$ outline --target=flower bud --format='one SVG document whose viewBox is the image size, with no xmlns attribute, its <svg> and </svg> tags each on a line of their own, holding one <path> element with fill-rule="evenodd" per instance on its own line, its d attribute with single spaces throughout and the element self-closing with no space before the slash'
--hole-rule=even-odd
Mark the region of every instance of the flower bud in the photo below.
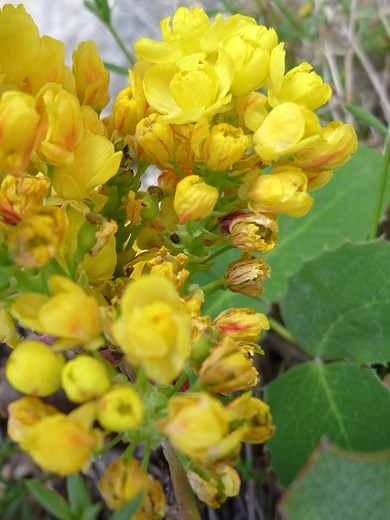
<svg viewBox="0 0 390 520">
<path fill-rule="evenodd" d="M 107 391 L 110 385 L 110 381 L 107 370 L 97 359 L 87 355 L 79 355 L 74 359 L 66 363 L 62 370 L 61 377 L 61 384 L 68 398 L 72 401 L 80 403 L 92 399 L 101 395 Z"/>
<path fill-rule="evenodd" d="M 5 75 L 5 82 L 13 84 L 21 87 L 24 79 L 29 73 L 32 67 L 33 61 L 38 52 L 40 43 L 39 32 L 37 27 L 30 15 L 26 13 L 25 8 L 21 4 L 16 7 L 6 3 L 0 11 L 0 72 Z"/>
<path fill-rule="evenodd" d="M 102 110 L 107 104 L 110 98 L 108 91 L 110 78 L 108 70 L 104 66 L 99 54 L 95 42 L 91 41 L 85 41 L 78 44 L 77 50 L 73 52 L 72 58 L 73 66 L 73 72 L 76 82 L 77 95 L 81 104 L 85 104 L 89 105 L 97 111 Z"/>
<path fill-rule="evenodd" d="M 129 69 L 129 80 L 130 86 L 120 91 L 113 105 L 113 114 L 115 127 L 120 135 L 125 136 L 134 134 L 137 124 L 144 116 L 148 105 L 145 98 L 142 85 L 142 80 L 133 72 Z"/>
<path fill-rule="evenodd" d="M 194 492 L 200 500 L 212 508 L 219 508 L 226 500 L 229 497 L 237 496 L 239 494 L 241 481 L 239 475 L 235 469 L 226 464 L 221 463 L 216 465 L 214 471 L 207 472 L 202 468 L 202 474 L 208 473 L 208 479 L 204 478 L 198 473 L 196 468 L 187 472 L 187 476 Z"/>
<path fill-rule="evenodd" d="M 51 206 L 38 206 L 32 208 L 28 214 L 11 230 L 9 237 L 9 248 L 13 253 L 15 262 L 19 265 L 31 268 L 31 267 L 40 268 L 57 255 L 64 240 L 67 228 L 63 210 L 57 207 Z"/>
<path fill-rule="evenodd" d="M 244 421 L 248 428 L 244 435 L 245 442 L 254 443 L 263 443 L 273 436 L 275 428 L 272 424 L 272 417 L 269 411 L 269 406 L 259 399 L 251 396 L 251 392 L 248 392 L 231 401 L 225 407 L 230 421 Z"/>
<path fill-rule="evenodd" d="M 65 360 L 62 354 L 56 353 L 50 348 L 42 343 L 33 340 L 20 343 L 11 354 L 7 362 L 6 369 L 6 377 L 12 386 L 21 392 L 37 396 L 46 396 L 52 394 L 60 388 L 61 371 L 64 364 Z"/>
<path fill-rule="evenodd" d="M 258 383 L 258 373 L 252 362 L 252 359 L 246 356 L 232 339 L 226 337 L 211 353 L 202 364 L 199 370 L 199 375 L 201 383 L 205 385 L 208 391 L 212 393 L 221 393 L 226 394 L 240 390 L 247 389 L 254 386 Z"/>
<path fill-rule="evenodd" d="M 106 468 L 99 482 L 98 486 L 108 506 L 115 510 L 117 510 L 133 499 L 143 490 L 143 497 L 139 507 L 132 517 L 133 520 L 159 520 L 163 518 L 165 514 L 166 506 L 165 497 L 159 482 L 150 475 L 143 472 L 137 460 L 133 458 L 127 459 L 118 458 Z"/>
<path fill-rule="evenodd" d="M 230 241 L 233 246 L 245 252 L 264 252 L 272 250 L 276 244 L 278 228 L 278 224 L 277 217 L 272 214 L 238 213 L 234 213 L 223 218 L 221 227 L 222 231 L 226 232 L 230 234 Z"/>
<path fill-rule="evenodd" d="M 190 220 L 197 220 L 208 217 L 211 213 L 218 199 L 219 195 L 217 188 L 206 184 L 198 175 L 190 175 L 181 180 L 177 185 L 174 200 L 174 208 L 179 218 L 179 224 L 184 224 Z"/>
<path fill-rule="evenodd" d="M 232 165 L 241 159 L 247 148 L 248 143 L 248 139 L 241 128 L 237 128 L 231 125 L 224 123 L 216 125 L 208 132 L 208 121 L 201 121 L 195 127 L 191 139 L 191 143 L 200 160 L 201 160 L 211 169 L 217 171 L 222 171 L 230 169 Z M 203 138 L 197 127 L 206 124 L 207 126 L 203 132 Z M 204 141 L 199 143 L 199 139 Z"/>
<path fill-rule="evenodd" d="M 79 143 L 84 133 L 83 121 L 82 121 L 79 102 L 77 97 L 64 90 L 60 85 L 54 84 L 47 84 L 40 91 L 36 97 L 36 102 L 37 110 L 41 115 L 40 129 L 39 130 L 43 138 L 40 142 L 37 152 L 37 157 L 33 156 L 33 160 L 40 159 L 44 162 L 55 165 L 69 165 L 73 163 L 75 158 L 75 148 Z"/>
<path fill-rule="evenodd" d="M 158 114 L 152 112 L 152 114 L 142 119 L 136 126 L 135 135 L 138 143 L 147 155 L 146 159 L 152 163 L 162 164 L 173 159 L 176 147 L 173 130 L 170 125 L 158 122 Z"/>
<path fill-rule="evenodd" d="M 0 171 L 12 172 L 24 169 L 27 165 L 35 143 L 39 117 L 34 107 L 34 98 L 29 95 L 14 91 L 10 91 L 3 94 L 0 101 L 0 126 L 1 130 L 0 139 Z"/>
<path fill-rule="evenodd" d="M 217 316 L 214 321 L 213 324 L 217 331 L 237 341 L 252 342 L 256 342 L 259 338 L 260 334 L 262 330 L 268 330 L 270 326 L 267 317 L 263 314 L 254 312 L 253 308 L 232 308 L 224 311 Z"/>
<path fill-rule="evenodd" d="M 217 400 L 205 392 L 199 392 L 195 394 L 188 394 L 171 398 L 168 407 L 168 419 L 164 421 L 160 421 L 158 425 L 160 430 L 167 435 L 172 444 L 184 454 L 190 457 L 204 459 L 209 457 L 209 450 L 220 443 L 228 432 L 228 423 L 226 414 L 222 404 Z"/>
<path fill-rule="evenodd" d="M 136 391 L 129 386 L 118 386 L 111 389 L 102 396 L 98 403 L 98 408 L 97 417 L 100 424 L 106 429 L 114 431 L 122 431 L 134 429 L 141 425 L 144 419 L 144 410 L 142 402 Z"/>
<path fill-rule="evenodd" d="M 239 293 L 254 297 L 262 294 L 264 290 L 262 286 L 270 276 L 271 268 L 259 258 L 251 257 L 248 253 L 244 253 L 240 258 L 240 259 L 229 264 L 225 276 L 226 283 L 230 291 Z"/>
<path fill-rule="evenodd" d="M 304 170 L 321 171 L 326 171 L 338 168 L 350 159 L 356 151 L 358 146 L 356 133 L 352 125 L 348 124 L 344 124 L 338 121 L 333 121 L 323 128 L 322 136 L 325 141 L 310 145 L 299 151 L 296 156 L 296 165 Z"/>
</svg>

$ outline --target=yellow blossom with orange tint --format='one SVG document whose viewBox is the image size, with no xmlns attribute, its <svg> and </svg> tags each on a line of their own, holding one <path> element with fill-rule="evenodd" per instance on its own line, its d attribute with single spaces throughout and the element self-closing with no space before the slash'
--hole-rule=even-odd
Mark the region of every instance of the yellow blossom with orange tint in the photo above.
<svg viewBox="0 0 390 520">
<path fill-rule="evenodd" d="M 206 217 L 210 215 L 218 199 L 219 195 L 217 188 L 207 184 L 197 175 L 190 175 L 181 180 L 177 185 L 174 200 L 174 208 L 179 218 L 179 224 L 184 224 L 189 220 L 198 220 Z"/>
<path fill-rule="evenodd" d="M 225 276 L 226 285 L 230 291 L 239 293 L 254 297 L 262 294 L 264 290 L 263 285 L 270 276 L 271 268 L 260 258 L 251 257 L 248 253 L 244 253 L 239 260 L 230 263 L 226 271 Z"/>
<path fill-rule="evenodd" d="M 73 68 L 73 72 L 76 82 L 77 95 L 81 105 L 87 104 L 97 111 L 101 111 L 108 103 L 110 98 L 108 91 L 110 78 L 108 70 L 104 66 L 97 49 L 96 43 L 92 41 L 85 41 L 79 43 L 77 50 L 73 52 L 72 58 Z"/>
<path fill-rule="evenodd" d="M 261 313 L 255 313 L 252 308 L 231 308 L 223 311 L 214 319 L 213 324 L 217 331 L 237 341 L 252 342 L 258 341 L 260 334 L 263 330 L 269 330 L 269 323 L 267 317 Z"/>
<path fill-rule="evenodd" d="M 49 415 L 53 415 L 58 413 L 58 411 L 54 406 L 45 403 L 36 397 L 30 396 L 25 396 L 10 403 L 8 407 L 8 415 L 7 432 L 10 438 L 15 442 L 20 442 L 28 430 L 29 427 L 43 418 Z"/>
</svg>

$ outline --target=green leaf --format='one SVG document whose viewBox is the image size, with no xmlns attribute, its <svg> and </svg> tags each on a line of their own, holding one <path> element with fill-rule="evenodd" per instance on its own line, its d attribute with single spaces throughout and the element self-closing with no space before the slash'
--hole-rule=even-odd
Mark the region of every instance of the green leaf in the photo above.
<svg viewBox="0 0 390 520">
<path fill-rule="evenodd" d="M 89 506 L 88 508 L 84 509 L 80 518 L 80 520 L 96 520 L 97 517 L 99 513 L 103 506 L 102 504 L 98 503 L 99 504 L 94 504 Z"/>
<path fill-rule="evenodd" d="M 314 452 L 307 467 L 288 490 L 281 502 L 279 510 L 290 520 L 382 520 L 389 517 L 390 505 L 389 483 L 390 479 L 390 451 L 374 454 L 349 453 L 333 446 L 325 445 Z"/>
<path fill-rule="evenodd" d="M 65 500 L 56 493 L 46 488 L 44 485 L 37 481 L 29 480 L 31 481 L 26 481 L 26 485 L 31 494 L 32 494 L 39 504 L 43 506 L 43 507 L 57 518 L 61 520 L 74 520 L 72 513 L 68 505 Z"/>
<path fill-rule="evenodd" d="M 360 147 L 355 155 L 347 164 L 335 171 L 334 178 L 324 187 L 313 192 L 314 206 L 309 214 L 300 218 L 293 218 L 283 215 L 279 216 L 280 237 L 274 250 L 267 254 L 266 262 L 272 267 L 271 278 L 266 282 L 263 297 L 268 301 L 278 302 L 280 297 L 287 285 L 287 281 L 301 266 L 304 261 L 326 248 L 331 249 L 337 247 L 347 238 L 355 242 L 364 240 L 368 234 L 373 216 L 383 157 L 379 152 L 368 148 Z M 383 211 L 390 200 L 390 185 L 385 195 Z"/>
<path fill-rule="evenodd" d="M 281 302 L 281 311 L 286 326 L 300 346 L 313 355 L 333 359 L 352 360 L 362 364 L 384 363 L 390 360 L 390 279 L 388 272 L 390 253 L 390 243 L 380 240 L 358 244 L 345 243 L 335 250 L 323 252 L 303 265 L 300 271 L 291 278 L 287 290 Z"/>
<path fill-rule="evenodd" d="M 354 105 L 348 104 L 344 104 L 344 107 L 353 115 L 358 119 L 364 122 L 368 125 L 376 129 L 386 137 L 388 137 L 389 133 L 386 127 L 374 116 L 369 112 L 360 107 Z"/>
<path fill-rule="evenodd" d="M 143 492 L 142 490 L 135 498 L 126 504 L 111 517 L 111 520 L 130 520 L 134 514 L 138 509 L 142 501 L 143 496 Z"/>
<path fill-rule="evenodd" d="M 390 430 L 389 426 L 390 408 L 390 393 L 373 371 L 367 368 L 361 368 L 352 363 L 343 362 L 324 365 L 318 361 L 303 364 L 288 371 L 267 385 L 265 399 L 270 406 L 276 430 L 275 436 L 266 444 L 272 455 L 272 466 L 276 471 L 283 486 L 289 485 L 324 435 L 329 441 L 351 451 L 374 452 L 390 448 Z"/>
<path fill-rule="evenodd" d="M 91 500 L 83 478 L 80 474 L 72 474 L 67 477 L 66 482 L 68 498 L 72 512 L 76 514 L 79 514 L 91 505 Z"/>
</svg>

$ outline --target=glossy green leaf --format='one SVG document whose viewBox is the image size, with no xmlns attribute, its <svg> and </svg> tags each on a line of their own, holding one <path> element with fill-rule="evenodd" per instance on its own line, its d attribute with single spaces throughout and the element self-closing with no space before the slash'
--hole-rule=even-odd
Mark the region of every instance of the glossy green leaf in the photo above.
<svg viewBox="0 0 390 520">
<path fill-rule="evenodd" d="M 63 498 L 53 491 L 49 490 L 41 483 L 37 481 L 29 480 L 31 481 L 26 481 L 26 486 L 38 503 L 57 518 L 61 520 L 74 520 L 74 517 L 68 505 Z"/>
<path fill-rule="evenodd" d="M 333 359 L 352 360 L 363 364 L 384 363 L 390 360 L 390 278 L 388 274 L 390 255 L 390 243 L 380 240 L 358 244 L 345 243 L 335 250 L 323 252 L 313 259 L 305 263 L 289 282 L 288 288 L 281 302 L 282 315 L 286 325 L 300 346 L 313 355 Z"/>
<path fill-rule="evenodd" d="M 389 517 L 390 503 L 389 483 L 390 479 L 390 451 L 373 454 L 349 453 L 333 446 L 325 445 L 316 450 L 311 457 L 308 465 L 287 491 L 280 505 L 279 510 L 287 520 L 383 520 Z"/>
<path fill-rule="evenodd" d="M 360 147 L 354 157 L 347 163 L 335 171 L 334 178 L 324 187 L 311 193 L 314 199 L 314 206 L 309 214 L 300 218 L 293 218 L 283 215 L 279 217 L 280 237 L 273 251 L 269 252 L 266 259 L 272 270 L 270 279 L 266 283 L 263 297 L 268 301 L 278 302 L 287 285 L 288 280 L 301 266 L 303 262 L 326 248 L 330 249 L 338 246 L 347 238 L 353 241 L 360 241 L 365 239 L 368 234 L 373 216 L 383 156 L 377 151 L 368 148 Z M 383 212 L 390 199 L 390 185 L 386 191 Z"/>
<path fill-rule="evenodd" d="M 134 514 L 138 509 L 142 501 L 143 496 L 143 492 L 141 490 L 135 498 L 126 504 L 120 509 L 114 513 L 110 520 L 130 520 Z"/>
<path fill-rule="evenodd" d="M 266 444 L 272 455 L 272 466 L 276 471 L 282 485 L 286 486 L 290 484 L 309 456 L 324 436 L 331 442 L 351 451 L 374 452 L 390 448 L 390 392 L 371 369 L 358 367 L 353 363 L 342 362 L 325 365 L 318 361 L 303 364 L 291 369 L 267 385 L 265 399 L 270 406 L 276 430 L 275 436 Z"/>
</svg>

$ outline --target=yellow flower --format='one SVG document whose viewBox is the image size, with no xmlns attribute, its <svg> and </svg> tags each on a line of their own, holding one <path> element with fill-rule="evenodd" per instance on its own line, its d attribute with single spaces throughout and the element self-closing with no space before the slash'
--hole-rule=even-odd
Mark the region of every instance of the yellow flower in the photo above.
<svg viewBox="0 0 390 520">
<path fill-rule="evenodd" d="M 301 169 L 294 166 L 290 163 L 281 163 L 272 170 L 270 175 L 263 175 L 258 170 L 254 170 L 248 174 L 245 179 L 246 189 L 246 195 L 250 201 L 248 207 L 256 213 L 264 212 L 269 213 L 285 213 L 293 217 L 299 217 L 309 212 L 312 206 L 313 200 L 307 192 L 307 177 Z M 245 193 L 244 189 L 239 193 Z"/>
<path fill-rule="evenodd" d="M 331 95 L 332 91 L 329 85 L 325 84 L 320 76 L 315 73 L 309 63 L 304 62 L 291 70 L 284 76 L 280 90 L 269 90 L 268 95 L 270 104 L 273 108 L 281 103 L 289 102 L 293 102 L 299 105 L 304 105 L 310 110 L 314 110 L 326 103 Z"/>
<path fill-rule="evenodd" d="M 57 255 L 65 237 L 67 227 L 64 215 L 64 211 L 58 207 L 50 206 L 34 206 L 29 211 L 15 227 L 11 228 L 8 239 L 9 248 L 13 253 L 14 259 L 17 264 L 26 267 L 33 267 L 40 268 Z"/>
<path fill-rule="evenodd" d="M 25 396 L 10 403 L 8 407 L 8 415 L 7 432 L 10 438 L 15 442 L 20 442 L 28 430 L 29 427 L 43 418 L 49 415 L 53 415 L 58 413 L 58 410 L 53 406 L 45 403 L 35 397 L 29 396 Z"/>
<path fill-rule="evenodd" d="M 230 243 L 235 247 L 246 252 L 264 252 L 272 250 L 276 244 L 278 228 L 278 224 L 277 217 L 272 214 L 238 213 L 234 213 L 223 218 L 221 227 L 222 231 L 229 233 L 230 239 Z"/>
<path fill-rule="evenodd" d="M 13 314 L 25 325 L 39 332 L 61 338 L 59 343 L 65 347 L 83 344 L 88 345 L 97 340 L 101 330 L 99 319 L 99 309 L 96 300 L 88 295 L 76 284 L 69 279 L 58 275 L 52 275 L 48 281 L 52 291 L 52 296 L 47 296 L 39 293 L 27 292 L 17 297 L 11 308 Z"/>
<path fill-rule="evenodd" d="M 36 103 L 37 111 L 41 114 L 40 129 L 43 138 L 37 151 L 37 158 L 54 165 L 71 165 L 75 159 L 75 148 L 79 143 L 84 133 L 84 129 L 80 111 L 80 106 L 77 98 L 65 90 L 59 85 L 53 83 L 44 86 L 36 96 Z"/>
<path fill-rule="evenodd" d="M 114 322 L 112 331 L 115 339 L 121 347 L 130 363 L 137 365 L 142 365 L 148 377 L 161 384 L 167 384 L 173 381 L 179 374 L 189 353 L 190 347 L 190 318 L 182 307 L 179 296 L 171 283 L 166 279 L 158 275 L 144 276 L 128 285 L 121 301 L 121 317 Z"/>
<path fill-rule="evenodd" d="M 181 124 L 199 121 L 202 116 L 210 117 L 227 109 L 226 105 L 230 102 L 232 96 L 228 92 L 232 80 L 233 68 L 231 60 L 223 50 L 219 50 L 215 62 L 203 59 L 200 54 L 183 59 L 177 63 L 159 63 L 150 67 L 145 73 L 143 85 L 146 98 L 150 106 L 164 116 L 160 118 L 160 122 Z"/>
<path fill-rule="evenodd" d="M 120 135 L 133 135 L 137 124 L 144 116 L 147 108 L 147 104 L 143 90 L 142 81 L 133 71 L 129 70 L 129 86 L 119 92 L 113 105 L 113 114 L 115 127 Z"/>
<path fill-rule="evenodd" d="M 0 100 L 0 171 L 10 172 L 14 171 L 23 170 L 27 165 L 36 140 L 39 116 L 34 107 L 35 102 L 32 96 L 18 92 L 11 91 L 4 93 Z"/>
<path fill-rule="evenodd" d="M 103 122 L 99 117 L 97 113 L 90 105 L 84 105 L 80 108 L 80 112 L 84 128 L 97 135 L 100 135 L 107 138 L 108 134 L 107 129 Z"/>
<path fill-rule="evenodd" d="M 147 38 L 142 38 L 135 42 L 135 48 L 137 57 L 155 63 L 173 63 L 184 56 L 201 51 L 201 39 L 210 26 L 209 20 L 203 9 L 196 7 L 191 7 L 191 10 L 181 6 L 176 12 L 172 21 L 172 28 L 170 25 L 170 17 L 163 19 L 160 24 L 161 28 L 163 41 L 159 42 L 154 41 Z"/>
<path fill-rule="evenodd" d="M 238 98 L 235 107 L 235 111 L 239 119 L 239 123 L 242 128 L 246 128 L 254 132 L 259 128 L 268 114 L 267 108 L 268 104 L 268 98 L 263 94 L 253 91 L 243 97 Z"/>
<path fill-rule="evenodd" d="M 71 94 L 75 94 L 75 83 L 70 71 L 64 64 L 65 56 L 65 43 L 45 35 L 40 38 L 39 50 L 33 62 L 31 71 L 25 79 L 25 86 L 23 90 L 35 96 L 43 86 L 49 83 L 56 83 L 67 89 Z M 69 73 L 74 81 L 69 86 Z"/>
<path fill-rule="evenodd" d="M 57 166 L 54 168 L 53 179 L 53 185 L 58 195 L 66 199 L 70 199 L 79 200 L 87 196 L 89 192 L 99 184 L 103 184 L 113 177 L 117 173 L 122 156 L 122 152 L 115 152 L 114 145 L 107 139 L 99 135 L 95 135 L 86 129 L 81 140 L 74 152 L 74 161 L 71 165 Z"/>
<path fill-rule="evenodd" d="M 86 467 L 90 461 L 93 451 L 101 447 L 102 439 L 98 432 L 90 431 L 80 422 L 71 416 L 67 416 L 60 413 L 49 415 L 36 422 L 29 427 L 20 442 L 22 447 L 44 471 L 64 476 L 77 472 Z"/>
<path fill-rule="evenodd" d="M 119 458 L 106 468 L 98 484 L 100 490 L 106 502 L 112 509 L 117 510 L 136 497 L 143 490 L 143 497 L 140 506 L 133 516 L 133 520 L 159 520 L 163 518 L 165 514 L 166 506 L 165 497 L 159 482 L 150 475 L 143 472 L 138 461 L 134 458 L 126 459 Z"/>
<path fill-rule="evenodd" d="M 173 130 L 170 125 L 161 123 L 160 124 L 158 115 L 154 113 L 140 120 L 136 126 L 135 135 L 138 143 L 146 154 L 146 159 L 148 162 L 160 164 L 173 160 L 176 147 Z"/>
<path fill-rule="evenodd" d="M 147 262 L 147 266 L 151 268 L 150 273 L 160 275 L 171 281 L 175 286 L 175 290 L 180 290 L 189 275 L 189 271 L 183 268 L 188 263 L 188 258 L 185 254 L 181 253 L 175 256 L 171 255 L 166 247 L 163 246 L 152 259 Z"/>
<path fill-rule="evenodd" d="M 40 41 L 38 29 L 31 17 L 25 10 L 21 3 L 17 8 L 7 3 L 0 11 L 0 72 L 5 75 L 5 84 L 9 83 L 18 87 L 22 86 L 24 78 L 28 75 L 32 68 L 34 60 L 39 50 Z"/>
<path fill-rule="evenodd" d="M 205 392 L 199 392 L 195 394 L 188 394 L 181 396 L 176 396 L 170 399 L 168 407 L 168 419 L 164 421 L 159 421 L 159 428 L 163 433 L 167 435 L 171 443 L 184 454 L 192 458 L 199 459 L 208 459 L 209 455 L 209 450 L 220 444 L 229 431 L 228 417 L 222 404 L 217 400 Z"/>
<path fill-rule="evenodd" d="M 258 383 L 258 373 L 256 369 L 253 365 L 252 359 L 242 352 L 237 344 L 230 337 L 225 337 L 220 344 L 215 347 L 210 354 L 204 361 L 199 369 L 199 375 L 201 383 L 204 384 L 208 391 L 212 393 L 221 393 L 226 394 L 240 390 L 247 389 L 254 386 Z"/>
<path fill-rule="evenodd" d="M 95 42 L 91 41 L 85 41 L 79 43 L 77 50 L 73 52 L 72 58 L 73 66 L 73 72 L 76 82 L 77 95 L 81 104 L 85 104 L 89 105 L 97 111 L 101 110 L 106 106 L 109 101 L 110 97 L 108 93 L 108 88 L 110 79 L 108 70 L 104 66 L 99 54 Z"/>
<path fill-rule="evenodd" d="M 49 347 L 38 341 L 24 341 L 12 352 L 7 362 L 6 369 L 6 376 L 11 385 L 21 392 L 37 396 L 46 396 L 52 394 L 60 388 L 60 377 L 62 368 L 65 362 L 64 355 L 53 352 Z"/>
<path fill-rule="evenodd" d="M 258 341 L 260 334 L 262 330 L 269 330 L 269 323 L 267 317 L 261 313 L 255 313 L 252 308 L 230 308 L 220 313 L 214 320 L 213 325 L 217 331 L 237 341 L 254 342 Z"/>
<path fill-rule="evenodd" d="M 79 266 L 85 270 L 88 276 L 88 279 L 91 285 L 96 285 L 112 278 L 117 265 L 116 243 L 115 236 L 111 234 L 104 245 L 95 256 L 89 254 L 85 254 L 83 262 Z"/>
<path fill-rule="evenodd" d="M 61 385 L 70 400 L 79 403 L 92 399 L 101 395 L 107 391 L 110 385 L 110 380 L 106 367 L 96 359 L 87 355 L 79 355 L 74 359 L 67 362 L 63 368 L 61 374 Z"/>
<path fill-rule="evenodd" d="M 264 162 L 269 162 L 274 160 L 278 160 L 281 155 L 292 154 L 302 149 L 320 139 L 321 129 L 318 118 L 314 113 L 307 109 L 292 102 L 286 102 L 279 105 L 271 111 L 264 121 L 256 131 L 253 137 L 254 148 L 256 152 Z"/>
<path fill-rule="evenodd" d="M 50 185 L 50 178 L 42 176 L 38 177 L 6 175 L 1 183 L 0 194 L 0 212 L 5 222 L 14 224 L 20 221 L 23 216 L 27 213 L 35 206 L 42 206 Z"/>
<path fill-rule="evenodd" d="M 351 124 L 344 124 L 338 121 L 333 121 L 324 127 L 322 133 L 323 141 L 309 145 L 296 153 L 296 165 L 306 171 L 319 172 L 331 170 L 338 168 L 346 162 L 353 156 L 357 149 L 358 144 L 355 130 Z"/>
<path fill-rule="evenodd" d="M 242 129 L 225 123 L 217 124 L 209 132 L 207 119 L 203 118 L 194 128 L 191 138 L 191 146 L 198 159 L 205 163 L 211 170 L 222 171 L 230 169 L 234 164 L 241 159 L 247 148 L 248 142 L 248 138 L 244 134 Z M 206 125 L 206 131 L 197 131 L 200 125 Z"/>
<path fill-rule="evenodd" d="M 184 224 L 189 220 L 198 220 L 206 217 L 210 215 L 218 199 L 219 195 L 217 188 L 207 184 L 197 175 L 190 175 L 181 180 L 177 185 L 174 200 L 174 208 L 179 218 L 179 224 Z"/>
<path fill-rule="evenodd" d="M 235 292 L 255 297 L 261 295 L 264 290 L 263 285 L 270 276 L 271 268 L 260 258 L 251 257 L 248 253 L 244 253 L 239 260 L 232 262 L 229 264 L 225 274 L 225 280 L 228 288 L 231 292 Z"/>
<path fill-rule="evenodd" d="M 98 403 L 97 418 L 100 424 L 107 430 L 120 431 L 130 430 L 138 428 L 142 423 L 144 419 L 144 410 L 142 402 L 136 391 L 129 386 L 116 386 L 109 390 L 99 399 Z"/>
<path fill-rule="evenodd" d="M 235 34 L 223 42 L 223 47 L 232 59 L 234 64 L 234 75 L 230 90 L 235 96 L 244 96 L 253 90 L 259 89 L 265 81 L 268 75 L 269 69 L 270 53 L 277 43 L 277 36 L 274 29 L 268 29 L 263 26 L 249 24 L 240 27 Z"/>
</svg>

